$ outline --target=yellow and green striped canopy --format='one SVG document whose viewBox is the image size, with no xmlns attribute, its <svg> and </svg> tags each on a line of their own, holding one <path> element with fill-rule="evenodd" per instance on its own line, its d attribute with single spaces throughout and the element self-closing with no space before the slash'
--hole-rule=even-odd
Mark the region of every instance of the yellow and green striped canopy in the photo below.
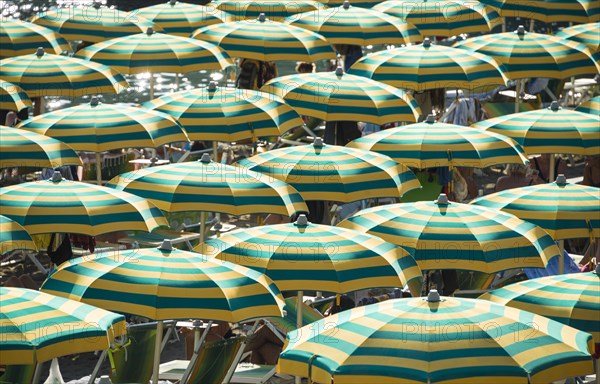
<svg viewBox="0 0 600 384">
<path fill-rule="evenodd" d="M 350 147 L 372 151 L 388 156 L 398 162 L 407 166 L 421 169 L 434 167 L 453 166 L 484 168 L 497 164 L 514 163 L 528 163 L 528 159 L 519 145 L 508 137 L 478 129 L 452 124 L 436 123 L 429 119 L 424 122 L 383 130 L 357 139 L 346 145 Z"/>
<path fill-rule="evenodd" d="M 260 89 L 281 97 L 300 114 L 313 117 L 327 121 L 361 121 L 381 125 L 393 122 L 416 122 L 422 112 L 413 97 L 402 90 L 364 77 L 344 73 L 339 67 L 336 72 L 305 73 L 278 77 L 268 82 Z"/>
<path fill-rule="evenodd" d="M 230 142 L 251 139 L 255 142 L 257 137 L 272 136 L 278 136 L 291 129 L 303 125 L 303 121 L 297 113 L 280 98 L 265 92 L 241 89 L 214 87 L 214 83 L 207 88 L 199 88 L 168 94 L 145 103 L 144 107 L 165 113 L 171 116 L 184 126 L 188 135 L 191 140 L 221 141 Z"/>
<path fill-rule="evenodd" d="M 46 113 L 20 123 L 19 128 L 24 130 L 49 136 L 62 141 L 78 151 L 98 152 L 126 148 L 154 148 L 168 143 L 188 141 L 187 136 L 180 125 L 171 116 L 155 111 L 118 104 L 109 104 L 99 103 L 95 96 L 90 103 Z"/>
<path fill-rule="evenodd" d="M 561 79 L 581 75 L 596 75 L 600 70 L 600 66 L 585 45 L 559 37 L 536 33 L 526 32 L 523 27 L 519 26 L 518 30 L 513 32 L 498 33 L 474 37 L 455 43 L 456 47 L 473 52 L 478 52 L 490 56 L 503 65 L 503 71 L 508 78 L 514 80 L 532 77 L 541 77 Z"/>
<path fill-rule="evenodd" d="M 374 152 L 340 146 L 323 144 L 319 137 L 314 144 L 289 147 L 268 151 L 240 161 L 241 166 L 287 183 L 296 188 L 305 200 L 322 200 L 348 202 L 370 198 L 385 197 L 401 197 L 405 192 L 421 187 L 415 175 L 406 166 L 397 163 L 388 157 Z"/>
<path fill-rule="evenodd" d="M 286 346 L 279 359 L 278 371 L 288 374 L 309 377 L 309 382 L 345 384 L 372 383 L 401 384 L 442 383 L 446 384 L 473 383 L 548 383 L 568 377 L 584 376 L 593 372 L 592 354 L 593 346 L 590 335 L 541 316 L 482 300 L 448 297 L 434 298 L 433 292 L 428 298 L 395 299 L 347 310 L 288 333 Z"/>
<path fill-rule="evenodd" d="M 496 26 L 502 24 L 499 14 L 491 7 L 482 3 L 457 0 L 431 1 L 424 1 L 420 2 L 410 1 L 391 0 L 375 5 L 374 9 L 402 19 L 416 26 L 423 36 L 444 36 L 448 37 L 463 34 L 481 32 L 489 32 Z"/>
<path fill-rule="evenodd" d="M 83 165 L 79 157 L 72 147 L 60 141 L 45 135 L 20 129 L 0 125 L 0 168 L 19 167 L 54 168 L 63 165 Z"/>
<path fill-rule="evenodd" d="M 529 1 L 515 0 L 483 0 L 482 3 L 489 5 L 499 10 L 499 13 L 504 17 L 512 17 L 539 20 L 546 23 L 561 22 L 587 23 L 600 21 L 600 3 L 596 0 L 533 0 Z"/>
<path fill-rule="evenodd" d="M 560 108 L 557 102 L 553 102 L 549 108 L 511 114 L 477 122 L 473 127 L 482 129 L 508 136 L 520 144 L 528 155 L 548 153 L 562 153 L 586 155 L 595 155 L 600 153 L 600 116 L 587 113 Z"/>
<path fill-rule="evenodd" d="M 505 270 L 526 267 L 544 267 L 551 258 L 559 256 L 560 252 L 553 239 L 543 229 L 507 213 L 472 205 L 448 202 L 443 194 L 435 201 L 394 204 L 365 209 L 338 224 L 342 227 L 356 230 L 378 236 L 387 241 L 403 247 L 413 255 L 422 270 L 453 269 L 478 271 L 490 274 Z"/>
<path fill-rule="evenodd" d="M 49 51 L 58 54 L 71 51 L 69 44 L 64 38 L 52 30 L 32 23 L 15 19 L 3 19 L 0 25 L 0 45 L 3 49 L 0 49 L 0 59 L 34 53 L 38 47 L 42 47 Z"/>
<path fill-rule="evenodd" d="M 574 109 L 577 111 L 592 114 L 598 116 L 600 116 L 600 96 L 597 96 L 583 103 L 576 108 Z"/>
<path fill-rule="evenodd" d="M 162 28 L 164 33 L 184 37 L 189 37 L 192 32 L 197 29 L 204 26 L 221 23 L 225 21 L 231 16 L 224 12 L 216 9 L 213 4 L 203 5 L 186 3 L 175 0 L 165 0 L 164 3 L 145 7 L 136 10 L 135 14 L 144 18 L 154 23 Z"/>
<path fill-rule="evenodd" d="M 31 97 L 53 96 L 76 97 L 90 94 L 107 93 L 118 93 L 129 86 L 124 77 L 113 69 L 101 64 L 73 57 L 44 53 L 42 49 L 34 54 L 14 57 L 0 60 L 0 79 L 19 85 Z"/>
<path fill-rule="evenodd" d="M 56 233 L 55 232 L 85 234 L 92 236 L 119 231 L 140 231 L 149 232 L 160 226 L 168 224 L 159 209 L 144 199 L 131 194 L 104 187 L 81 182 L 70 181 L 60 177 L 60 172 L 55 172 L 51 180 L 31 182 L 0 188 L 0 210 L 2 214 L 19 223 L 31 234 Z"/>
<path fill-rule="evenodd" d="M 161 72 L 184 73 L 194 71 L 215 69 L 219 70 L 234 65 L 227 53 L 213 44 L 183 37 L 160 33 L 155 33 L 150 29 L 145 33 L 139 33 L 109 40 L 98 43 L 78 51 L 75 56 L 104 64 L 125 74 L 138 74 L 147 72 L 154 73 Z"/>
<path fill-rule="evenodd" d="M 225 12 L 230 15 L 231 21 L 239 21 L 251 19 L 256 19 L 262 13 L 268 18 L 275 21 L 281 21 L 287 17 L 300 13 L 318 10 L 325 11 L 327 7 L 319 2 L 311 0 L 296 0 L 287 2 L 279 0 L 216 0 L 209 4 L 221 12 Z"/>
<path fill-rule="evenodd" d="M 270 279 L 250 269 L 195 253 L 169 248 L 165 243 L 159 248 L 146 248 L 121 251 L 117 254 L 91 258 L 82 257 L 63 263 L 44 283 L 41 289 L 46 292 L 72 299 L 124 314 L 132 314 L 156 320 L 183 319 L 205 319 L 235 323 L 254 318 L 274 316 L 281 317 L 284 303 L 278 289 Z"/>
<path fill-rule="evenodd" d="M 0 215 L 0 256 L 10 251 L 18 249 L 26 249 L 37 250 L 37 247 L 28 232 L 19 224 L 7 217 Z"/>
<path fill-rule="evenodd" d="M 0 109 L 5 110 L 16 111 L 20 111 L 25 108 L 32 107 L 32 103 L 29 97 L 22 88 L 17 85 L 4 80 L 0 79 Z"/>
<path fill-rule="evenodd" d="M 87 6 L 79 6 L 54 9 L 41 12 L 31 18 L 31 22 L 51 29 L 63 36 L 69 40 L 77 41 L 78 40 L 95 43 L 110 39 L 129 35 L 144 32 L 148 27 L 152 27 L 156 30 L 161 30 L 161 28 L 148 20 L 141 17 L 135 12 L 127 12 L 114 8 Z"/>
<path fill-rule="evenodd" d="M 411 24 L 399 18 L 368 8 L 355 7 L 349 3 L 339 7 L 307 12 L 289 17 L 285 20 L 293 25 L 321 34 L 332 44 L 348 44 L 364 46 L 378 44 L 412 44 L 423 40 L 418 30 Z"/>
<path fill-rule="evenodd" d="M 556 182 L 552 183 L 505 190 L 478 198 L 471 203 L 476 205 L 504 211 L 541 227 L 555 239 L 588 238 L 600 238 L 600 188 L 567 183 L 565 177 L 559 175 Z"/>
<path fill-rule="evenodd" d="M 285 183 L 246 169 L 210 161 L 208 154 L 199 161 L 170 164 L 122 174 L 112 179 L 107 186 L 134 194 L 149 200 L 162 210 L 168 212 L 202 211 L 226 213 L 237 216 L 254 213 L 273 213 L 281 215 L 290 216 L 298 212 L 309 212 L 301 196 L 294 188 Z"/>
<path fill-rule="evenodd" d="M 422 45 L 415 45 L 377 52 L 362 58 L 352 65 L 348 73 L 366 77 L 395 87 L 420 91 L 437 88 L 481 89 L 485 87 L 494 87 L 506 84 L 508 80 L 495 60 L 488 56 L 474 52 L 469 52 L 455 48 L 439 45 L 432 45 L 427 37 Z"/>
<path fill-rule="evenodd" d="M 11 365 L 29 365 L 50 360 L 56 357 L 108 349 L 113 339 L 126 333 L 126 322 L 123 316 L 95 307 L 34 290 L 12 287 L 0 287 L 0 339 L 0 363 Z"/>
<path fill-rule="evenodd" d="M 316 0 L 324 4 L 331 8 L 339 6 L 342 6 L 345 1 L 348 1 L 352 6 L 365 8 L 369 8 L 377 4 L 382 2 L 384 0 Z"/>
<path fill-rule="evenodd" d="M 269 277 L 282 291 L 319 290 L 341 293 L 376 287 L 402 287 L 412 280 L 421 278 L 421 272 L 414 259 L 404 249 L 385 242 L 377 237 L 346 229 L 325 225 L 308 223 L 304 215 L 295 223 L 281 224 L 240 229 L 209 240 L 194 249 L 209 256 L 245 266 Z"/>
<path fill-rule="evenodd" d="M 198 29 L 192 34 L 193 38 L 213 43 L 221 47 L 232 57 L 252 59 L 261 61 L 294 60 L 312 62 L 336 58 L 335 53 L 329 43 L 323 36 L 307 30 L 280 22 L 259 18 L 259 19 L 230 22 L 212 25 Z"/>
<path fill-rule="evenodd" d="M 568 274 L 549 276 L 519 282 L 483 294 L 479 299 L 488 300 L 501 305 L 528 311 L 542 316 L 591 334 L 596 344 L 600 344 L 600 323 L 599 319 L 600 307 L 600 271 L 597 267 L 594 272 Z"/>
<path fill-rule="evenodd" d="M 557 37 L 565 38 L 571 40 L 584 44 L 589 48 L 592 53 L 600 53 L 600 21 L 595 23 L 590 23 L 577 25 L 563 29 L 556 34 Z M 599 10 L 599 16 L 600 14 L 600 8 Z"/>
</svg>

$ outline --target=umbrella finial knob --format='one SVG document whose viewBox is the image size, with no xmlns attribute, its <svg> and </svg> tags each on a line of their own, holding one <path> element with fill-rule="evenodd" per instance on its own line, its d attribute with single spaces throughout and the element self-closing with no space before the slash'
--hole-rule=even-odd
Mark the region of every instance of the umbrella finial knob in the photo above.
<svg viewBox="0 0 600 384">
<path fill-rule="evenodd" d="M 340 66 L 339 65 L 336 69 L 335 74 L 337 76 L 342 76 L 344 73 L 344 71 L 342 67 Z"/>
<path fill-rule="evenodd" d="M 148 27 L 146 30 L 146 34 L 148 35 L 152 35 L 154 32 L 153 28 L 152 27 Z"/>
<path fill-rule="evenodd" d="M 304 214 L 300 214 L 297 219 L 295 223 L 295 225 L 300 226 L 307 226 L 309 222 L 308 221 L 307 216 Z"/>
<path fill-rule="evenodd" d="M 93 2 L 93 6 L 95 9 L 99 9 L 101 6 L 102 5 L 100 1 L 95 1 Z"/>
<path fill-rule="evenodd" d="M 568 182 L 564 174 L 559 174 L 556 178 L 555 183 L 558 184 L 567 184 Z"/>
<path fill-rule="evenodd" d="M 200 161 L 201 162 L 207 164 L 211 162 L 211 159 L 209 154 L 208 153 L 204 153 L 201 158 Z"/>
<path fill-rule="evenodd" d="M 521 36 L 525 35 L 525 27 L 523 25 L 519 25 L 517 29 L 516 33 Z"/>
<path fill-rule="evenodd" d="M 555 100 L 551 102 L 550 109 L 553 111 L 558 111 L 560 106 L 558 101 Z"/>
<path fill-rule="evenodd" d="M 320 137 L 315 137 L 313 143 L 314 146 L 317 147 L 321 147 L 325 144 L 323 144 L 323 139 Z"/>
<path fill-rule="evenodd" d="M 172 251 L 173 249 L 173 247 L 171 241 L 172 240 L 164 239 L 162 243 L 158 248 L 160 250 L 168 251 Z"/>
<path fill-rule="evenodd" d="M 600 275 L 600 263 L 598 263 L 597 262 L 596 267 L 594 271 L 596 275 Z"/>
<path fill-rule="evenodd" d="M 214 81 L 210 81 L 207 87 L 207 89 L 210 91 L 215 91 L 217 88 L 217 83 Z"/>
<path fill-rule="evenodd" d="M 266 17 L 265 13 L 260 13 L 258 17 L 258 21 L 260 22 L 264 22 L 266 21 Z"/>
<path fill-rule="evenodd" d="M 436 204 L 441 205 L 449 205 L 450 203 L 450 202 L 446 194 L 442 193 L 441 193 L 435 201 Z"/>
<path fill-rule="evenodd" d="M 346 0 L 343 3 L 342 7 L 345 9 L 349 9 L 350 5 L 350 1 Z"/>
<path fill-rule="evenodd" d="M 41 57 L 45 54 L 44 48 L 42 47 L 38 47 L 36 51 L 36 56 Z"/>
<path fill-rule="evenodd" d="M 92 96 L 91 100 L 90 101 L 90 105 L 93 106 L 97 106 L 99 103 L 98 97 L 96 96 Z"/>
<path fill-rule="evenodd" d="M 177 2 L 177 0 L 169 0 L 169 4 L 172 6 L 176 4 Z"/>
<path fill-rule="evenodd" d="M 429 114 L 426 118 L 425 122 L 431 124 L 433 124 L 435 121 L 435 115 L 431 114 Z"/>
<path fill-rule="evenodd" d="M 61 173 L 57 167 L 54 171 L 54 172 L 51 179 L 52 182 L 60 182 L 63 178 Z"/>
<path fill-rule="evenodd" d="M 422 44 L 423 44 L 423 47 L 428 48 L 431 46 L 431 39 L 427 37 L 428 38 L 425 38 Z"/>
<path fill-rule="evenodd" d="M 437 290 L 436 289 L 432 289 L 428 294 L 427 299 L 428 302 L 440 302 L 441 300 L 441 298 Z"/>
</svg>

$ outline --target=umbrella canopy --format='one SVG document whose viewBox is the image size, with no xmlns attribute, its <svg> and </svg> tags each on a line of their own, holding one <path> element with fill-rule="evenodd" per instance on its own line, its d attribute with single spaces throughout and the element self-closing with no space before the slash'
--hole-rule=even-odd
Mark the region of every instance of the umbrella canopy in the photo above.
<svg viewBox="0 0 600 384">
<path fill-rule="evenodd" d="M 480 32 L 489 33 L 496 26 L 502 23 L 499 15 L 494 8 L 479 2 L 469 2 L 458 0 L 427 2 L 422 2 L 391 0 L 375 5 L 373 9 L 402 19 L 416 26 L 422 35 L 433 36 L 444 36 L 448 37 L 463 34 Z"/>
<path fill-rule="evenodd" d="M 553 102 L 549 108 L 506 115 L 474 123 L 473 127 L 482 129 L 508 136 L 520 144 L 528 155 L 548 153 L 563 153 L 587 155 L 591 156 L 600 153 L 600 116 L 587 113 L 560 108 L 558 102 Z"/>
<path fill-rule="evenodd" d="M 600 116 L 600 96 L 597 96 L 583 103 L 576 108 L 574 109 L 577 111 L 597 115 L 595 116 Z"/>
<path fill-rule="evenodd" d="M 156 31 L 162 29 L 153 23 L 141 17 L 136 13 L 125 12 L 115 8 L 100 7 L 98 2 L 98 6 L 67 7 L 44 11 L 31 18 L 31 22 L 51 29 L 70 40 L 96 43 L 106 40 L 138 33 L 143 32 L 149 27 L 154 27 Z"/>
<path fill-rule="evenodd" d="M 101 63 L 109 66 L 125 74 L 130 74 L 165 72 L 184 73 L 194 71 L 212 69 L 221 69 L 234 65 L 228 55 L 215 45 L 193 39 L 160 33 L 155 33 L 152 28 L 148 28 L 145 33 L 138 33 L 101 42 L 78 51 L 76 56 Z"/>
<path fill-rule="evenodd" d="M 593 23 L 581 24 L 565 28 L 560 31 L 555 35 L 558 37 L 564 38 L 584 44 L 589 48 L 592 53 L 600 53 L 600 35 L 598 32 L 600 29 L 600 22 Z M 599 13 L 600 15 L 600 8 Z"/>
<path fill-rule="evenodd" d="M 78 151 L 100 152 L 125 148 L 154 148 L 168 143 L 188 141 L 187 136 L 180 125 L 171 116 L 155 111 L 118 104 L 106 104 L 98 102 L 97 98 L 93 97 L 90 103 L 46 113 L 20 123 L 19 128 L 29 131 L 49 136 L 62 141 Z"/>
<path fill-rule="evenodd" d="M 107 93 L 118 93 L 129 86 L 122 75 L 113 69 L 101 64 L 73 57 L 69 57 L 44 53 L 44 49 L 38 49 L 37 53 L 0 60 L 0 79 L 17 84 L 25 90 L 30 97 L 55 96 L 77 97 L 88 94 Z"/>
<path fill-rule="evenodd" d="M 598 321 L 598 313 L 600 313 L 600 266 L 594 272 L 569 274 L 549 276 L 519 282 L 485 293 L 479 299 L 488 300 L 501 305 L 528 311 L 548 318 L 577 329 L 591 334 L 596 344 L 600 343 L 600 325 Z"/>
<path fill-rule="evenodd" d="M 563 38 L 542 34 L 526 32 L 523 26 L 519 26 L 518 30 L 513 32 L 489 34 L 467 39 L 456 43 L 456 47 L 473 52 L 478 52 L 492 57 L 502 64 L 505 75 L 512 80 L 534 77 L 542 77 L 562 79 L 573 76 L 595 74 L 600 71 L 600 66 L 592 56 L 586 46 Z"/>
<path fill-rule="evenodd" d="M 283 298 L 271 280 L 250 269 L 230 263 L 208 258 L 200 254 L 173 249 L 167 240 L 161 247 L 136 249 L 120 252 L 117 256 L 113 255 L 90 258 L 76 258 L 62 264 L 44 283 L 41 289 L 46 292 L 73 299 L 117 312 L 137 315 L 156 320 L 183 319 L 207 319 L 235 323 L 254 318 L 274 316 L 282 317 Z"/>
<path fill-rule="evenodd" d="M 319 137 L 312 145 L 296 146 L 273 150 L 239 161 L 240 165 L 254 171 L 285 182 L 297 189 L 305 200 L 323 200 L 349 202 L 370 198 L 385 197 L 399 197 L 408 191 L 420 187 L 419 183 L 414 174 L 405 166 L 397 163 L 388 157 L 373 152 L 333 145 L 325 145 Z"/>
<path fill-rule="evenodd" d="M 293 128 L 303 125 L 303 121 L 297 113 L 280 98 L 267 93 L 253 90 L 226 88 L 217 88 L 215 83 L 211 82 L 207 88 L 200 88 L 168 94 L 145 103 L 144 107 L 165 113 L 177 119 L 185 128 L 191 140 L 223 141 L 228 142 L 251 139 L 255 142 L 257 137 L 278 136 Z"/>
<path fill-rule="evenodd" d="M 216 44 L 227 51 L 230 56 L 264 61 L 287 60 L 295 60 L 311 62 L 336 58 L 335 53 L 327 40 L 322 36 L 310 31 L 284 23 L 268 20 L 262 14 L 258 19 L 216 24 L 198 29 L 193 33 L 191 37 Z"/>
<path fill-rule="evenodd" d="M 404 249 L 385 242 L 377 237 L 337 227 L 309 223 L 303 214 L 295 223 L 262 226 L 237 230 L 209 240 L 194 249 L 213 257 L 245 266 L 269 277 L 283 291 L 310 290 L 320 290 L 341 293 L 376 287 L 402 287 L 412 280 L 421 278 L 421 272 L 414 260 Z"/>
<path fill-rule="evenodd" d="M 356 230 L 378 236 L 387 241 L 403 247 L 413 255 L 422 270 L 453 269 L 480 271 L 488 274 L 510 269 L 526 267 L 544 267 L 551 258 L 559 256 L 559 250 L 552 238 L 540 228 L 509 214 L 487 208 L 451 202 L 442 194 L 436 201 L 395 204 L 365 209 L 338 224 L 342 227 Z"/>
<path fill-rule="evenodd" d="M 299 192 L 287 184 L 258 173 L 242 168 L 214 162 L 205 154 L 200 161 L 179 163 L 149 168 L 123 174 L 112 179 L 107 186 L 146 198 L 164 211 L 171 212 L 202 211 L 226 213 L 237 216 L 253 213 L 273 213 L 290 216 L 298 212 L 309 212 Z"/>
<path fill-rule="evenodd" d="M 348 72 L 354 75 L 363 76 L 396 87 L 420 91 L 437 88 L 481 89 L 483 87 L 493 87 L 507 84 L 508 79 L 504 75 L 499 64 L 495 60 L 488 56 L 474 52 L 469 52 L 455 48 L 439 45 L 433 45 L 427 37 L 422 45 L 415 45 L 377 52 L 362 58 L 353 64 Z"/>
<path fill-rule="evenodd" d="M 49 29 L 29 22 L 13 19 L 4 19 L 0 25 L 0 46 L 2 46 L 0 53 L 0 59 L 28 54 L 35 51 L 38 47 L 42 47 L 56 54 L 60 54 L 72 50 L 66 40 L 58 34 Z"/>
<path fill-rule="evenodd" d="M 37 250 L 37 247 L 28 232 L 19 224 L 7 217 L 0 215 L 0 256 L 10 251 L 18 249 L 26 249 Z"/>
<path fill-rule="evenodd" d="M 17 85 L 7 81 L 0 79 L 0 109 L 5 110 L 16 111 L 20 111 L 25 108 L 32 107 L 32 103 L 28 96 L 22 88 Z"/>
<path fill-rule="evenodd" d="M 377 4 L 382 2 L 384 0 L 350 0 L 349 2 L 352 6 L 365 8 L 369 8 Z M 349 0 L 316 0 L 318 1 L 325 4 L 330 8 L 336 7 L 338 6 L 342 6 L 344 2 L 348 1 Z"/>
<path fill-rule="evenodd" d="M 189 37 L 192 32 L 198 28 L 209 25 L 221 23 L 225 21 L 230 17 L 227 13 L 215 10 L 214 6 L 206 6 L 182 2 L 175 0 L 168 0 L 163 3 L 150 6 L 136 10 L 136 15 L 140 16 L 154 23 L 163 29 L 164 33 L 184 37 Z"/>
<path fill-rule="evenodd" d="M 19 167 L 54 168 L 63 165 L 82 165 L 80 158 L 72 148 L 63 142 L 41 134 L 20 129 L 0 125 L 0 168 Z"/>
<path fill-rule="evenodd" d="M 432 291 L 428 298 L 394 299 L 341 312 L 289 333 L 287 344 L 279 359 L 278 371 L 289 374 L 307 376 L 315 382 L 340 384 L 365 382 L 392 383 L 471 383 L 477 382 L 510 383 L 546 383 L 567 377 L 578 376 L 593 372 L 591 335 L 534 314 L 482 300 L 447 297 L 440 298 L 436 291 Z"/>
<path fill-rule="evenodd" d="M 364 77 L 344 73 L 339 66 L 336 72 L 307 73 L 277 77 L 266 83 L 260 90 L 274 94 L 281 97 L 300 114 L 313 117 L 327 121 L 361 121 L 381 125 L 399 121 L 416 122 L 421 113 L 417 103 L 412 97 L 404 91 Z"/>
<path fill-rule="evenodd" d="M 589 237 L 594 238 L 600 237 L 600 188 L 591 187 L 568 183 L 563 175 L 559 175 L 555 183 L 551 183 L 506 190 L 478 198 L 471 204 L 487 207 L 504 211 L 536 225 L 544 229 L 555 239 L 564 239 Z"/>
<path fill-rule="evenodd" d="M 444 166 L 457 166 L 483 168 L 497 164 L 516 163 L 529 163 L 527 158 L 518 144 L 505 136 L 486 131 L 458 125 L 433 122 L 435 117 L 431 114 L 425 122 L 408 125 L 384 130 L 356 139 L 347 145 L 349 147 L 372 151 L 388 156 L 394 160 L 407 166 L 421 169 Z"/>
<path fill-rule="evenodd" d="M 28 365 L 50 360 L 56 357 L 99 350 L 108 349 L 113 339 L 126 333 L 126 322 L 123 316 L 95 307 L 34 290 L 12 287 L 0 287 L 0 326 L 2 342 L 0 346 L 1 363 L 11 365 Z"/>
<path fill-rule="evenodd" d="M 0 209 L 2 214 L 19 223 L 31 234 L 53 233 L 57 232 L 85 234 L 95 236 L 109 232 L 138 230 L 148 232 L 162 225 L 169 225 L 160 210 L 146 200 L 136 196 L 109 188 L 63 179 L 60 172 L 55 171 L 51 180 L 31 182 L 0 188 Z"/>
<path fill-rule="evenodd" d="M 317 10 L 325 11 L 327 7 L 319 2 L 311 0 L 299 0 L 291 2 L 285 2 L 278 0 L 216 0 L 211 3 L 215 8 L 232 16 L 230 21 L 238 21 L 250 19 L 256 19 L 261 13 L 271 20 L 280 21 L 287 17 L 295 14 Z"/>
<path fill-rule="evenodd" d="M 324 11 L 320 10 L 299 14 L 285 19 L 291 24 L 321 34 L 332 44 L 348 44 L 364 46 L 375 44 L 410 44 L 422 41 L 422 36 L 413 25 L 393 16 L 371 9 L 352 6 L 350 2 L 345 2 L 342 6 Z"/>
<path fill-rule="evenodd" d="M 518 0 L 483 0 L 482 3 L 489 5 L 499 10 L 499 13 L 504 17 L 513 17 L 535 19 L 546 23 L 561 22 L 587 23 L 600 21 L 600 4 L 594 0 L 536 0 L 525 2 Z"/>
</svg>

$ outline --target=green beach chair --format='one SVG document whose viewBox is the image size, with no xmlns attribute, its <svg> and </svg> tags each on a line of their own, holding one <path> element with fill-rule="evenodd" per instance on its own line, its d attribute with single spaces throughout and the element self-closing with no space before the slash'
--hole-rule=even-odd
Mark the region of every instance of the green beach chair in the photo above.
<svg viewBox="0 0 600 384">
<path fill-rule="evenodd" d="M 5 371 L 0 377 L 0 384 L 31 383 L 34 377 L 35 369 L 37 364 L 33 364 L 29 365 L 10 365 L 6 366 Z"/>
<path fill-rule="evenodd" d="M 156 336 L 156 323 L 145 323 L 128 327 L 128 338 L 130 343 L 126 346 L 113 350 L 109 350 L 108 354 L 111 364 L 110 379 L 113 384 L 121 384 L 148 383 L 152 376 L 154 355 Z"/>
</svg>

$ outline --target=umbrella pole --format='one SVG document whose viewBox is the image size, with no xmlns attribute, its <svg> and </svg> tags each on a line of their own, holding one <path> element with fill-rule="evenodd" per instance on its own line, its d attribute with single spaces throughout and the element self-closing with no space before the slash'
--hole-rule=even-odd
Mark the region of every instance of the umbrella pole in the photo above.
<svg viewBox="0 0 600 384">
<path fill-rule="evenodd" d="M 149 86 L 149 96 L 150 100 L 153 100 L 154 98 L 154 78 L 153 73 L 150 73 Z"/>
<path fill-rule="evenodd" d="M 564 274 L 564 264 L 565 260 L 564 255 L 564 240 L 562 239 L 560 240 L 559 241 L 559 249 L 560 253 L 559 258 L 559 266 L 558 270 L 559 274 Z"/>
<path fill-rule="evenodd" d="M 548 182 L 550 183 L 554 182 L 555 178 L 558 175 L 555 175 L 555 166 L 554 168 L 555 160 L 555 154 L 551 154 L 550 157 L 549 171 Z"/>
<path fill-rule="evenodd" d="M 98 152 L 96 152 L 96 171 L 97 185 L 102 185 L 101 166 L 101 160 L 100 153 Z"/>
<path fill-rule="evenodd" d="M 40 382 L 40 379 L 42 366 L 44 362 L 40 362 L 38 361 L 36 365 L 32 382 L 36 384 Z"/>
<path fill-rule="evenodd" d="M 302 327 L 302 311 L 303 295 L 303 291 L 298 291 L 296 321 L 296 325 L 297 329 L 298 329 Z M 294 379 L 295 384 L 300 384 L 301 382 L 301 377 L 297 376 Z"/>
<path fill-rule="evenodd" d="M 206 220 L 205 215 L 205 211 L 201 211 L 200 214 L 200 235 L 199 244 L 203 244 L 205 239 L 204 239 L 206 227 L 206 223 L 205 222 Z"/>
<path fill-rule="evenodd" d="M 535 21 L 532 17 L 532 19 L 530 19 L 530 32 L 534 32 Z"/>
<path fill-rule="evenodd" d="M 163 327 L 164 325 L 162 320 L 157 321 L 157 331 L 156 335 L 154 355 L 153 373 L 152 384 L 158 384 L 158 379 L 160 362 L 160 358 L 162 339 Z"/>
</svg>

